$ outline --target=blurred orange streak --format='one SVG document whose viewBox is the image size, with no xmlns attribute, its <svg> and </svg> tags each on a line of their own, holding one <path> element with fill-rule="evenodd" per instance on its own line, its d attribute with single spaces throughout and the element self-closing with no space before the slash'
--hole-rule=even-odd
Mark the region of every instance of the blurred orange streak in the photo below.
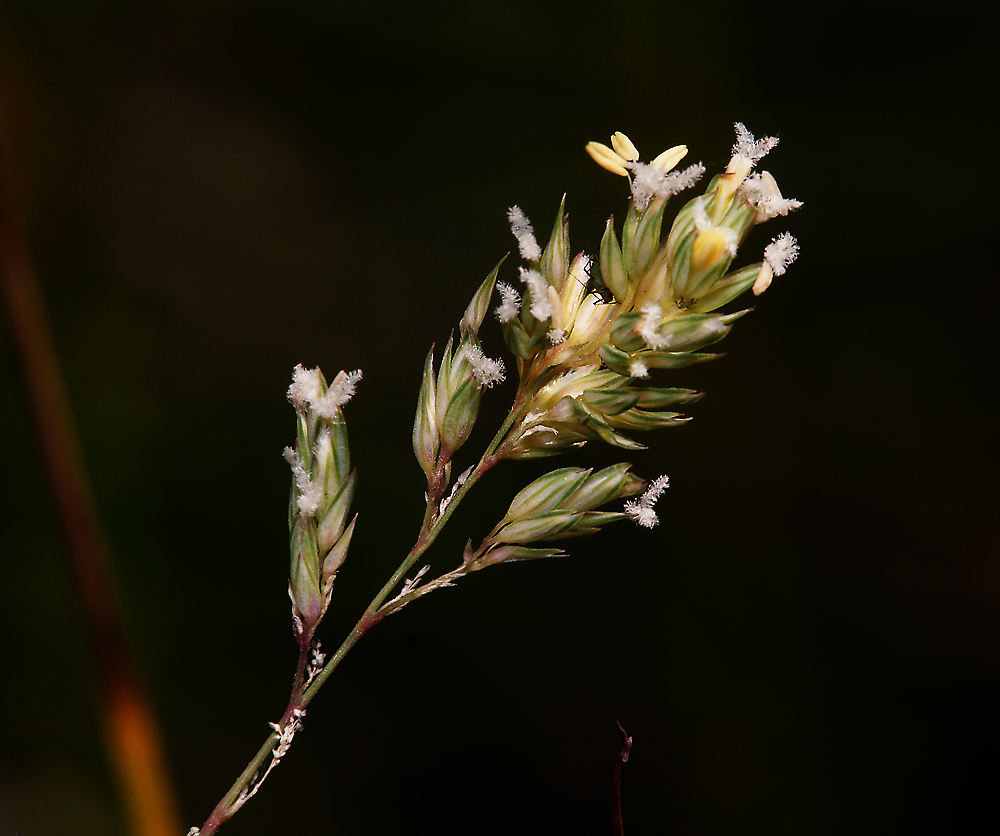
<svg viewBox="0 0 1000 836">
<path fill-rule="evenodd" d="M 18 356 L 25 393 L 52 494 L 56 515 L 62 527 L 101 687 L 106 739 L 126 806 L 133 836 L 175 836 L 182 832 L 154 714 L 128 652 L 112 568 L 85 469 L 60 366 L 20 220 L 14 185 L 14 161 L 4 105 L 0 100 L 0 281 L 14 348 Z"/>
</svg>

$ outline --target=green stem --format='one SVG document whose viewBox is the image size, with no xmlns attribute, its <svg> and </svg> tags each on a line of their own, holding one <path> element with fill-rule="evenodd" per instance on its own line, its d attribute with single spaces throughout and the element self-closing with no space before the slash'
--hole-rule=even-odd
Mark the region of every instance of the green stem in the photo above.
<svg viewBox="0 0 1000 836">
<path fill-rule="evenodd" d="M 529 398 L 520 388 L 510 412 L 478 463 L 463 485 L 459 487 L 442 513 L 437 513 L 444 490 L 444 462 L 440 463 L 429 487 L 427 507 L 417 541 L 391 577 L 373 599 L 351 632 L 319 673 L 302 689 L 301 673 L 309 648 L 300 648 L 299 663 L 290 701 L 279 725 L 282 730 L 294 719 L 294 712 L 304 710 L 349 651 L 367 631 L 396 608 L 381 606 L 405 575 L 433 543 L 464 497 L 482 476 L 503 458 L 503 452 L 497 453 L 510 430 L 520 417 Z M 215 808 L 200 830 L 200 836 L 211 836 L 236 813 L 246 799 L 241 797 L 259 774 L 279 739 L 279 734 L 272 732 L 228 792 Z"/>
</svg>

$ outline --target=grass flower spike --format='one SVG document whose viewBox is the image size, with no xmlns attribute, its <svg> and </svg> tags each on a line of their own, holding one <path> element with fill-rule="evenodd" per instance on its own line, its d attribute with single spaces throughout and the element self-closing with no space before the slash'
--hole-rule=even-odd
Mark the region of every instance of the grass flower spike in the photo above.
<svg viewBox="0 0 1000 836">
<path fill-rule="evenodd" d="M 265 777 L 289 754 L 308 705 L 349 650 L 382 619 L 437 589 L 453 587 L 465 576 L 502 563 L 566 555 L 561 543 L 627 520 L 650 530 L 660 522 L 653 507 L 670 483 L 664 475 L 647 484 L 623 461 L 597 471 L 574 465 L 551 470 L 496 506 L 495 525 L 446 562 L 452 567 L 434 573 L 424 557 L 462 502 L 492 468 L 504 461 L 553 457 L 598 442 L 631 451 L 645 449 L 634 436 L 650 430 L 681 426 L 691 419 L 677 411 L 702 397 L 696 390 L 661 385 L 653 376 L 720 357 L 710 351 L 749 310 L 721 311 L 749 290 L 758 296 L 798 258 L 799 245 L 787 232 L 772 238 L 759 262 L 733 267 L 752 228 L 801 207 L 801 201 L 784 197 L 770 172 L 753 173 L 756 164 L 779 143 L 773 136 L 758 140 L 739 122 L 730 164 L 683 204 L 668 224 L 667 204 L 702 181 L 707 169 L 699 162 L 678 170 L 688 146 L 676 144 L 646 163 L 625 133 L 615 132 L 608 145 L 591 141 L 585 150 L 602 168 L 628 180 L 631 198 L 619 231 L 612 216 L 589 254 L 572 252 L 564 197 L 544 248 L 524 210 L 515 205 L 506 212 L 522 263 L 499 282 L 502 260 L 479 286 L 441 351 L 426 354 L 412 429 L 412 450 L 426 481 L 424 515 L 414 543 L 334 654 L 321 653 L 314 636 L 330 604 L 333 584 L 354 538 L 356 518 L 350 515 L 358 476 L 351 468 L 344 409 L 361 381 L 361 372 L 340 372 L 329 385 L 320 370 L 296 367 L 287 395 L 296 411 L 297 439 L 284 453 L 293 474 L 288 514 L 291 554 L 289 589 L 299 660 L 287 708 L 245 771 L 195 834 L 212 835 L 258 791 Z M 516 387 L 508 414 L 481 454 L 462 462 L 484 398 L 507 392 L 505 361 L 492 358 L 479 333 L 491 307 L 513 360 Z"/>
<path fill-rule="evenodd" d="M 294 480 L 289 513 L 292 558 L 289 591 L 293 607 L 293 627 L 303 646 L 309 647 L 315 629 L 329 605 L 334 579 L 347 554 L 354 528 L 354 520 L 347 522 L 356 482 L 356 472 L 351 472 L 346 429 L 342 408 L 354 394 L 362 372 L 339 373 L 329 387 L 319 369 L 308 370 L 297 366 L 287 395 L 297 410 L 298 436 L 295 448 L 286 448 L 284 454 L 292 469 Z"/>
<path fill-rule="evenodd" d="M 753 286 L 757 294 L 794 259 L 799 247 L 790 235 L 781 236 L 768 247 L 763 262 L 734 270 L 729 269 L 751 227 L 801 206 L 799 201 L 783 198 L 771 174 L 749 176 L 754 165 L 778 143 L 773 137 L 757 141 L 742 124 L 737 124 L 733 157 L 726 171 L 712 179 L 704 193 L 688 201 L 664 235 L 665 208 L 670 197 L 693 186 L 706 171 L 699 162 L 679 171 L 674 169 L 687 153 L 686 145 L 675 145 L 648 163 L 641 163 L 635 145 L 621 131 L 612 136 L 610 146 L 591 141 L 585 148 L 598 165 L 630 180 L 632 197 L 620 239 L 610 219 L 597 255 L 570 257 L 569 232 L 564 205 L 560 206 L 550 239 L 541 257 L 520 270 L 525 293 L 519 312 L 509 289 L 497 311 L 509 349 L 516 355 L 522 406 L 501 449 L 504 456 L 521 459 L 552 455 L 597 439 L 629 449 L 642 447 L 625 433 L 683 424 L 687 419 L 666 409 L 694 401 L 699 394 L 687 389 L 638 387 L 655 369 L 676 369 L 718 357 L 701 350 L 724 338 L 734 322 L 748 311 L 717 312 Z M 516 238 L 531 226 L 519 208 L 510 217 Z"/>
</svg>

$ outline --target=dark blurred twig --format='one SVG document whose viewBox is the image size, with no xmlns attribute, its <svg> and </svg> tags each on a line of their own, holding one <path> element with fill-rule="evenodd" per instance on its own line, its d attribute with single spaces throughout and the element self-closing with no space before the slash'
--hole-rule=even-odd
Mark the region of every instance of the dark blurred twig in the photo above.
<svg viewBox="0 0 1000 836">
<path fill-rule="evenodd" d="M 613 807 L 612 830 L 613 836 L 623 836 L 623 827 L 620 782 L 621 765 L 628 761 L 632 745 L 632 737 L 627 734 L 620 723 L 616 720 L 619 728 L 625 738 L 625 742 L 615 763 L 612 782 L 612 801 Z"/>
</svg>

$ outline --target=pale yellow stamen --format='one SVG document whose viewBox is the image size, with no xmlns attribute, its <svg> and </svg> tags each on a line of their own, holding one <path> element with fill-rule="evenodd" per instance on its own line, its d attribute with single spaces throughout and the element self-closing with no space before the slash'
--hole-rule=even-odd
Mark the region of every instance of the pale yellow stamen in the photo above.
<svg viewBox="0 0 1000 836">
<path fill-rule="evenodd" d="M 677 145 L 665 151 L 659 155 L 650 164 L 665 173 L 674 168 L 681 159 L 688 153 L 688 149 L 686 145 Z"/>
<path fill-rule="evenodd" d="M 610 320 L 615 312 L 615 306 L 611 304 L 599 304 L 594 296 L 587 296 L 582 301 L 577 311 L 569 341 L 573 345 L 583 344 L 595 338 Z"/>
<path fill-rule="evenodd" d="M 743 183 L 753 167 L 753 161 L 749 158 L 737 153 L 731 159 L 723 179 L 717 199 L 714 215 L 714 219 L 718 220 L 728 207 L 730 199 L 735 192 Z"/>
<path fill-rule="evenodd" d="M 645 274 L 638 281 L 631 303 L 635 309 L 641 309 L 651 302 L 659 305 L 666 291 L 668 275 L 668 266 L 667 251 L 665 248 L 655 259 Z"/>
<path fill-rule="evenodd" d="M 616 132 L 611 138 L 612 146 L 615 152 L 621 156 L 625 160 L 633 162 L 639 160 L 639 153 L 629 138 L 623 132 Z"/>
<path fill-rule="evenodd" d="M 773 270 L 767 262 L 764 262 L 753 286 L 752 291 L 755 296 L 759 296 L 770 286 L 773 276 Z"/>
<path fill-rule="evenodd" d="M 595 382 L 590 376 L 599 369 L 599 365 L 585 365 L 563 375 L 543 388 L 538 394 L 535 400 L 537 409 L 542 412 L 546 411 L 556 404 L 560 399 L 566 396 L 576 397 L 591 388 L 595 388 Z"/>
<path fill-rule="evenodd" d="M 566 318 L 561 299 L 557 290 L 551 286 L 547 286 L 547 297 L 552 310 L 551 319 L 553 329 L 560 330 L 565 330 L 566 326 Z"/>
<path fill-rule="evenodd" d="M 694 240 L 691 251 L 691 270 L 700 271 L 715 265 L 723 256 L 727 249 L 727 238 L 719 229 L 709 229 L 699 234 Z"/>
<path fill-rule="evenodd" d="M 587 276 L 584 271 L 583 266 L 587 257 L 581 254 L 572 263 L 566 280 L 560 293 L 562 309 L 566 312 L 566 321 L 571 322 L 586 292 Z"/>
<path fill-rule="evenodd" d="M 591 141 L 586 146 L 586 150 L 591 157 L 602 167 L 611 172 L 623 176 L 628 176 L 628 171 L 625 166 L 626 160 L 611 148 L 599 142 Z"/>
</svg>

